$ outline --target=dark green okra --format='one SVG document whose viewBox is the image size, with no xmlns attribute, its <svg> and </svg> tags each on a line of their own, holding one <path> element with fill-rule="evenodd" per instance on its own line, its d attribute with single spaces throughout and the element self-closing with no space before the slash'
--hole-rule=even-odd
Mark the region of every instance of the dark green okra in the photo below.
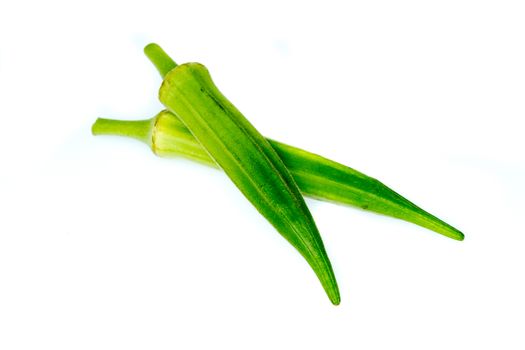
<svg viewBox="0 0 525 350">
<path fill-rule="evenodd" d="M 159 92 L 159 98 L 169 111 L 176 115 L 187 127 L 213 160 L 220 166 L 239 189 L 261 214 L 299 251 L 314 270 L 332 303 L 336 305 L 340 303 L 340 296 L 334 273 L 316 225 L 293 178 L 279 156 L 268 142 L 215 86 L 207 69 L 200 63 L 186 63 L 175 67 L 166 74 Z"/>
<path fill-rule="evenodd" d="M 461 232 L 415 205 L 379 181 L 351 168 L 323 157 L 292 146 L 269 139 L 267 139 L 289 170 L 303 194 L 312 198 L 355 206 L 381 214 L 401 219 L 416 224 L 457 240 L 462 240 L 464 236 Z M 155 154 L 162 157 L 183 157 L 200 162 L 209 166 L 218 167 L 191 133 L 177 117 L 168 111 L 162 111 L 153 119 L 138 121 L 126 121 L 98 118 L 93 127 L 93 134 L 98 135 L 117 135 L 135 138 L 149 145 Z"/>
</svg>

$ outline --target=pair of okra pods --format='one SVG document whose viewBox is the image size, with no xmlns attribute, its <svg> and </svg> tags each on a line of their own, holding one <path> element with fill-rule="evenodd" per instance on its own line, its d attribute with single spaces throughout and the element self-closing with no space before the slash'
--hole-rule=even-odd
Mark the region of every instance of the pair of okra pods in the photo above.
<svg viewBox="0 0 525 350">
<path fill-rule="evenodd" d="M 318 277 L 331 302 L 335 305 L 340 304 L 340 295 L 335 276 L 319 232 L 301 194 L 314 198 L 351 205 L 411 222 L 457 240 L 463 240 L 464 236 L 460 231 L 420 208 L 380 182 L 351 168 L 312 153 L 263 137 L 254 127 L 215 86 L 206 68 L 197 62 L 178 65 L 156 44 L 149 44 L 143 50 L 164 79 L 159 92 L 159 98 L 166 108 L 152 119 L 139 121 L 123 121 L 99 118 L 94 124 L 92 130 L 94 135 L 118 135 L 136 138 L 148 144 L 156 155 L 169 157 L 182 156 L 222 169 L 251 203 L 304 257 Z"/>
</svg>

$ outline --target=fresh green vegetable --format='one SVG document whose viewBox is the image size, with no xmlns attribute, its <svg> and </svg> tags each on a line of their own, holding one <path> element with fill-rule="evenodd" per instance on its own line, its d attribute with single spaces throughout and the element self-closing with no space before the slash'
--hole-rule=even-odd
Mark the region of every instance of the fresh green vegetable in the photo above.
<svg viewBox="0 0 525 350">
<path fill-rule="evenodd" d="M 215 86 L 207 69 L 200 63 L 188 63 L 177 65 L 167 73 L 159 91 L 159 100 L 182 121 L 210 156 L 225 172 L 244 195 L 265 218 L 299 251 L 314 270 L 332 303 L 336 305 L 340 303 L 340 296 L 333 270 L 316 225 L 293 178 L 279 156 L 268 142 Z"/>
<path fill-rule="evenodd" d="M 298 191 L 315 198 L 352 205 L 408 221 L 430 229 L 457 240 L 464 240 L 461 232 L 415 205 L 380 182 L 353 169 L 317 155 L 279 142 L 264 138 L 218 90 L 213 83 L 206 68 L 198 63 L 190 63 L 179 66 L 156 44 L 149 44 L 144 51 L 165 79 L 159 93 L 160 100 L 169 108 L 150 120 L 132 121 L 122 121 L 99 118 L 92 127 L 94 135 L 119 135 L 135 138 L 148 144 L 157 155 L 169 157 L 180 155 L 215 167 L 222 168 L 247 198 L 306 259 L 320 280 L 332 303 L 340 304 L 339 292 L 331 265 L 312 217 Z"/>
<path fill-rule="evenodd" d="M 416 224 L 457 240 L 463 240 L 464 236 L 461 232 L 415 205 L 379 181 L 351 168 L 318 155 L 267 138 L 271 145 L 281 158 L 304 195 L 318 199 L 355 206 L 378 213 L 398 218 Z M 217 165 L 191 133 L 177 117 L 168 111 L 162 111 L 153 119 L 138 121 L 124 121 L 99 118 L 95 123 L 92 130 L 95 135 L 117 135 L 135 138 L 149 145 L 155 154 L 162 157 L 175 157 L 180 156 L 194 160 L 210 166 L 217 167 Z"/>
</svg>

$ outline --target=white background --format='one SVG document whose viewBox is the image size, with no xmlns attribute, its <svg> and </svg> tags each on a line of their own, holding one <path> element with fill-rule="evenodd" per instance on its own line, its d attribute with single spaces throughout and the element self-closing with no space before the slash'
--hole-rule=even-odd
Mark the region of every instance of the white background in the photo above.
<svg viewBox="0 0 525 350">
<path fill-rule="evenodd" d="M 525 163 L 522 119 L 525 113 L 525 11 L 522 1 L 366 1 L 338 2 L 124 1 L 0 1 L 0 349 L 525 349 L 524 225 Z M 161 107 L 156 97 L 160 79 L 141 51 L 151 41 L 159 42 L 178 62 L 197 61 L 207 64 L 217 84 L 263 134 L 335 159 L 377 178 L 466 233 L 465 242 L 457 242 L 411 224 L 351 208 L 308 200 L 338 277 L 342 298 L 341 306 L 332 306 L 306 263 L 249 204 L 222 173 L 181 159 L 158 159 L 142 144 L 117 137 L 91 137 L 90 126 L 98 116 L 136 120 L 153 116 Z"/>
</svg>

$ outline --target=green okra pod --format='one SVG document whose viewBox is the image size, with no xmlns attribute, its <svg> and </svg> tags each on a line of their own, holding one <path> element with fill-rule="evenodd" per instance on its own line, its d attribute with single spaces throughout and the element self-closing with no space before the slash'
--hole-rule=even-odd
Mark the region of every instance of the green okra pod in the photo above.
<svg viewBox="0 0 525 350">
<path fill-rule="evenodd" d="M 307 196 L 322 200 L 354 206 L 381 214 L 401 219 L 421 226 L 457 240 L 464 239 L 463 233 L 422 209 L 400 195 L 379 181 L 349 167 L 310 152 L 269 139 L 267 139 L 284 163 L 294 178 L 302 193 Z M 117 135 L 135 138 L 149 145 L 155 154 L 162 157 L 184 157 L 214 167 L 218 166 L 182 122 L 173 114 L 165 110 L 150 120 L 128 121 L 99 118 L 94 124 L 92 130 L 95 135 Z"/>
<path fill-rule="evenodd" d="M 380 182 L 351 168 L 312 153 L 275 141 L 267 139 L 278 153 L 293 175 L 300 189 L 305 195 L 316 198 L 355 206 L 378 213 L 398 218 L 421 226 L 457 240 L 463 240 L 464 236 L 462 232 L 417 206 Z M 158 144 L 163 143 L 161 147 L 153 145 L 154 151 L 159 155 L 166 155 L 179 154 L 211 165 L 209 157 L 192 136 L 183 124 L 172 118 L 161 118 L 162 111 L 157 118 L 158 126 L 152 134 Z M 158 44 L 152 43 L 145 47 L 144 51 L 146 55 L 156 67 L 162 77 L 177 65 Z M 109 128 L 115 131 L 115 123 Z"/>
<path fill-rule="evenodd" d="M 224 171 L 255 208 L 300 252 L 315 272 L 332 303 L 336 305 L 340 303 L 340 295 L 332 267 L 315 223 L 293 178 L 279 156 L 268 142 L 215 86 L 207 69 L 200 63 L 186 63 L 175 67 L 167 73 L 159 91 L 159 99 L 167 108 L 181 120 L 210 156 Z"/>
</svg>

